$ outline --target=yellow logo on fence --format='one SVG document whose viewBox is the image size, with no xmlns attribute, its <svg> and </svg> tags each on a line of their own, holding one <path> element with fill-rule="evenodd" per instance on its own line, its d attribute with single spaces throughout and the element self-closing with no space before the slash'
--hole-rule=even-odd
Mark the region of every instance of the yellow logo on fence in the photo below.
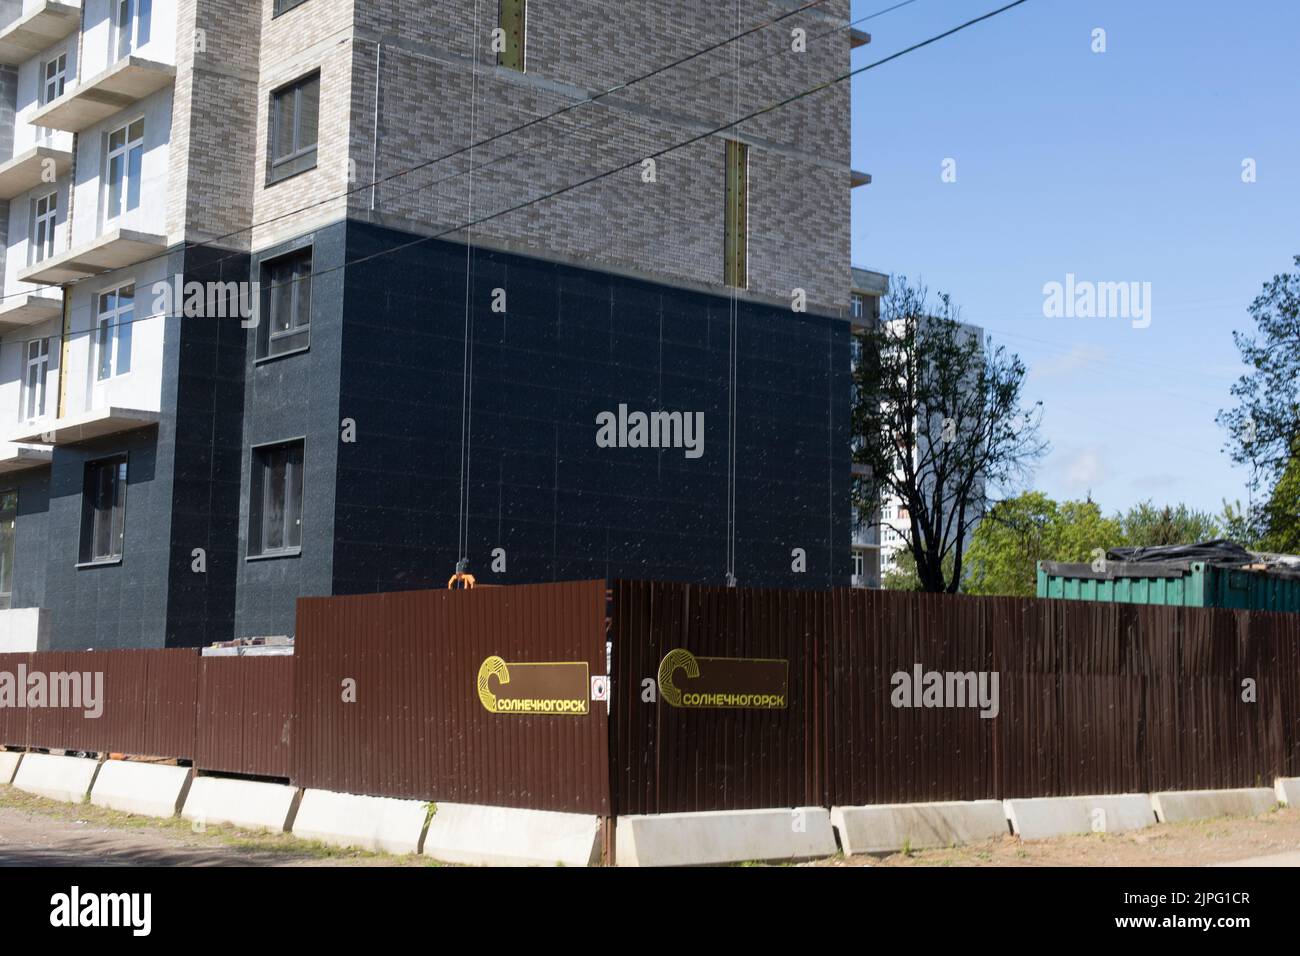
<svg viewBox="0 0 1300 956">
<path fill-rule="evenodd" d="M 484 709 L 495 714 L 553 715 L 587 715 L 589 708 L 589 689 L 588 664 L 583 662 L 509 663 L 498 656 L 491 656 L 484 660 L 478 672 L 477 692 Z"/>
<path fill-rule="evenodd" d="M 784 709 L 787 705 L 787 687 L 788 661 L 783 659 L 761 659 L 698 657 L 684 649 L 673 649 L 663 658 L 658 671 L 659 694 L 668 704 L 676 708 Z M 677 671 L 683 672 L 688 681 L 685 686 L 679 688 L 675 682 Z"/>
</svg>

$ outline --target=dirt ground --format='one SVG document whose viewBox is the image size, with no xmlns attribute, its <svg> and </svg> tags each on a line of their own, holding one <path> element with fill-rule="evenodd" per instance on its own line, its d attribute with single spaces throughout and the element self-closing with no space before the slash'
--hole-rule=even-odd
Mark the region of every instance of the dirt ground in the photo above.
<svg viewBox="0 0 1300 956">
<path fill-rule="evenodd" d="M 0 786 L 0 866 L 127 866 L 138 865 L 163 866 L 417 866 L 437 864 L 423 858 L 391 856 L 339 849 L 281 834 L 274 835 L 212 825 L 197 833 L 188 821 L 145 818 L 107 810 L 87 804 L 72 805 L 39 798 L 10 787 Z"/>
<path fill-rule="evenodd" d="M 131 816 L 86 804 L 68 805 L 0 786 L 0 866 L 132 865 L 263 866 L 438 866 L 433 860 L 343 850 L 281 834 L 271 835 L 212 825 L 197 833 L 188 822 Z M 1194 866 L 1258 861 L 1267 865 L 1300 865 L 1300 808 L 1281 808 L 1254 818 L 1220 819 L 1188 824 L 1160 825 L 1127 834 L 1099 834 L 1026 842 L 1010 836 L 982 844 L 877 857 L 837 857 L 799 865 L 815 867 L 888 866 Z"/>
<path fill-rule="evenodd" d="M 1010 836 L 992 842 L 952 848 L 916 851 L 908 855 L 842 857 L 805 864 L 813 866 L 1098 866 L 1131 867 L 1193 866 L 1249 862 L 1253 865 L 1300 865 L 1300 808 L 1281 808 L 1253 818 L 1223 818 L 1184 824 L 1163 824 L 1124 834 L 1095 834 L 1029 842 Z"/>
</svg>

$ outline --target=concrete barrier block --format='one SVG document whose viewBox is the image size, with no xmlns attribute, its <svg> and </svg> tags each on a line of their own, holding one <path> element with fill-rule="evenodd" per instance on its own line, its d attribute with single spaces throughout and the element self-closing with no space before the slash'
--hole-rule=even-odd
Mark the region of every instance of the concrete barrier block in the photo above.
<svg viewBox="0 0 1300 956">
<path fill-rule="evenodd" d="M 840 845 L 846 854 L 895 852 L 906 847 L 921 849 L 982 842 L 1008 835 L 1007 820 L 1002 802 L 994 799 L 968 802 L 938 802 L 915 804 L 897 804 L 831 808 L 831 823 L 839 835 Z"/>
<path fill-rule="evenodd" d="M 443 862 L 476 865 L 517 866 L 589 866 L 600 861 L 600 817 L 592 815 L 473 805 L 438 803 L 436 812 L 430 820 L 423 844 L 423 854 Z"/>
<path fill-rule="evenodd" d="M 1114 833 L 1129 831 L 1153 825 L 1156 821 L 1149 797 L 1144 794 L 1126 794 L 1019 799 L 1003 800 L 1006 814 L 1016 835 L 1028 840 L 1044 839 L 1056 836 L 1095 832 Z"/>
<path fill-rule="evenodd" d="M 1151 794 L 1151 802 L 1157 817 L 1162 823 L 1173 823 L 1228 816 L 1252 816 L 1267 812 L 1277 803 L 1277 792 L 1271 788 L 1242 788 L 1239 789 L 1160 792 Z"/>
<path fill-rule="evenodd" d="M 427 812 L 425 804 L 421 801 L 354 795 L 309 789 L 304 791 L 292 829 L 295 836 L 321 841 L 328 844 L 398 854 L 419 853 Z"/>
<path fill-rule="evenodd" d="M 165 818 L 175 817 L 184 801 L 192 774 L 191 768 L 110 759 L 102 765 L 91 792 L 91 803 L 97 806 L 138 815 Z"/>
<path fill-rule="evenodd" d="M 1278 803 L 1292 807 L 1300 807 L 1300 777 L 1295 778 L 1277 778 L 1275 785 L 1276 798 Z M 4 773 L 0 770 L 0 780 Z"/>
<path fill-rule="evenodd" d="M 25 754 L 17 769 L 13 784 L 16 788 L 47 798 L 70 803 L 80 803 L 90 791 L 99 767 L 98 760 L 29 752 Z"/>
<path fill-rule="evenodd" d="M 23 753 L 19 751 L 0 751 L 0 785 L 7 785 L 12 782 L 22 759 Z"/>
<path fill-rule="evenodd" d="M 789 809 L 720 811 L 618 817 L 616 833 L 616 861 L 618 866 L 664 866 L 721 864 L 751 861 L 787 861 L 832 856 L 837 850 L 828 809 L 817 807 Z"/>
<path fill-rule="evenodd" d="M 249 829 L 283 832 L 291 829 L 299 795 L 297 788 L 286 785 L 255 781 L 207 776 L 199 776 L 193 780 L 182 810 L 182 818 L 204 825 L 228 824 Z"/>
</svg>

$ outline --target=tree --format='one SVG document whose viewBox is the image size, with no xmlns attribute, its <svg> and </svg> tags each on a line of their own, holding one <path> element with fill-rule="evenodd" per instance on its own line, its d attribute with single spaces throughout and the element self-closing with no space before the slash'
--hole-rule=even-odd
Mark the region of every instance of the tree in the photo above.
<svg viewBox="0 0 1300 956">
<path fill-rule="evenodd" d="M 1147 546 L 1197 543 L 1221 537 L 1223 525 L 1220 519 L 1208 513 L 1197 511 L 1181 503 L 1176 506 L 1157 507 L 1149 500 L 1134 506 L 1118 518 L 1124 544 L 1130 546 Z"/>
<path fill-rule="evenodd" d="M 1295 508 L 1300 501 L 1300 478 L 1296 462 L 1300 455 L 1300 272 L 1276 275 L 1248 308 L 1256 326 L 1254 333 L 1233 332 L 1233 339 L 1248 370 L 1230 389 L 1238 407 L 1220 411 L 1215 420 L 1228 431 L 1228 450 L 1234 462 L 1251 466 L 1251 491 L 1267 489 L 1261 503 L 1244 516 L 1245 524 L 1259 533 L 1261 545 L 1277 551 L 1300 546 L 1300 519 Z M 1300 269 L 1300 256 L 1295 256 L 1295 264 Z"/>
<path fill-rule="evenodd" d="M 1048 560 L 1068 562 L 1093 561 L 1099 548 L 1103 551 L 1121 542 L 1122 534 L 1119 517 L 1106 518 L 1097 504 L 1090 500 L 1058 503 L 1040 492 L 1031 491 L 995 504 L 975 531 L 968 553 L 968 573 L 964 588 L 969 594 L 1031 596 L 1036 593 L 1038 562 Z"/>
<path fill-rule="evenodd" d="M 900 499 L 908 517 L 900 532 L 915 563 L 921 587 L 930 592 L 956 592 L 963 576 L 963 557 L 971 531 L 986 508 L 986 492 L 1020 478 L 1047 447 L 1038 437 L 1041 408 L 1021 409 L 1021 394 L 1026 368 L 1017 356 L 984 344 L 960 321 L 947 293 L 932 305 L 926 288 L 896 276 L 882 305 L 881 321 L 861 333 L 862 354 L 854 372 L 852 424 L 854 463 L 868 467 L 854 479 L 853 500 L 859 520 L 871 523 L 885 493 Z"/>
</svg>

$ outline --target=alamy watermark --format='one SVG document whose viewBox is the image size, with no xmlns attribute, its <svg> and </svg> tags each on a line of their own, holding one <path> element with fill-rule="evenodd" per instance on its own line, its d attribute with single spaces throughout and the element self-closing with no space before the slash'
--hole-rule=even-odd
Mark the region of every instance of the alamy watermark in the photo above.
<svg viewBox="0 0 1300 956">
<path fill-rule="evenodd" d="M 619 404 L 617 412 L 603 411 L 596 416 L 596 445 L 601 448 L 681 448 L 688 459 L 698 459 L 704 454 L 704 412 L 653 412 L 629 411 L 627 404 Z"/>
<path fill-rule="evenodd" d="M 997 717 L 1000 710 L 998 672 L 971 671 L 963 672 L 925 671 L 922 664 L 915 663 L 911 672 L 899 671 L 891 676 L 891 704 L 895 708 L 979 708 L 981 718 L 990 719 Z"/>
<path fill-rule="evenodd" d="M 251 281 L 186 281 L 180 274 L 170 279 L 157 282 L 151 288 L 154 297 L 152 314 L 192 318 L 240 319 L 244 328 L 256 327 L 258 323 L 257 308 L 260 292 L 259 283 Z"/>
<path fill-rule="evenodd" d="M 1048 318 L 1106 318 L 1129 319 L 1134 329 L 1145 329 L 1151 325 L 1152 282 L 1095 282 L 1088 280 L 1078 280 L 1074 273 L 1068 273 L 1064 283 L 1054 281 L 1046 283 L 1042 290 L 1044 296 L 1043 315 Z"/>
<path fill-rule="evenodd" d="M 102 716 L 104 699 L 103 694 L 104 672 L 56 672 L 28 671 L 26 664 L 20 664 L 15 672 L 0 671 L 0 709 L 45 709 L 81 709 L 87 719 L 97 719 Z"/>
</svg>

